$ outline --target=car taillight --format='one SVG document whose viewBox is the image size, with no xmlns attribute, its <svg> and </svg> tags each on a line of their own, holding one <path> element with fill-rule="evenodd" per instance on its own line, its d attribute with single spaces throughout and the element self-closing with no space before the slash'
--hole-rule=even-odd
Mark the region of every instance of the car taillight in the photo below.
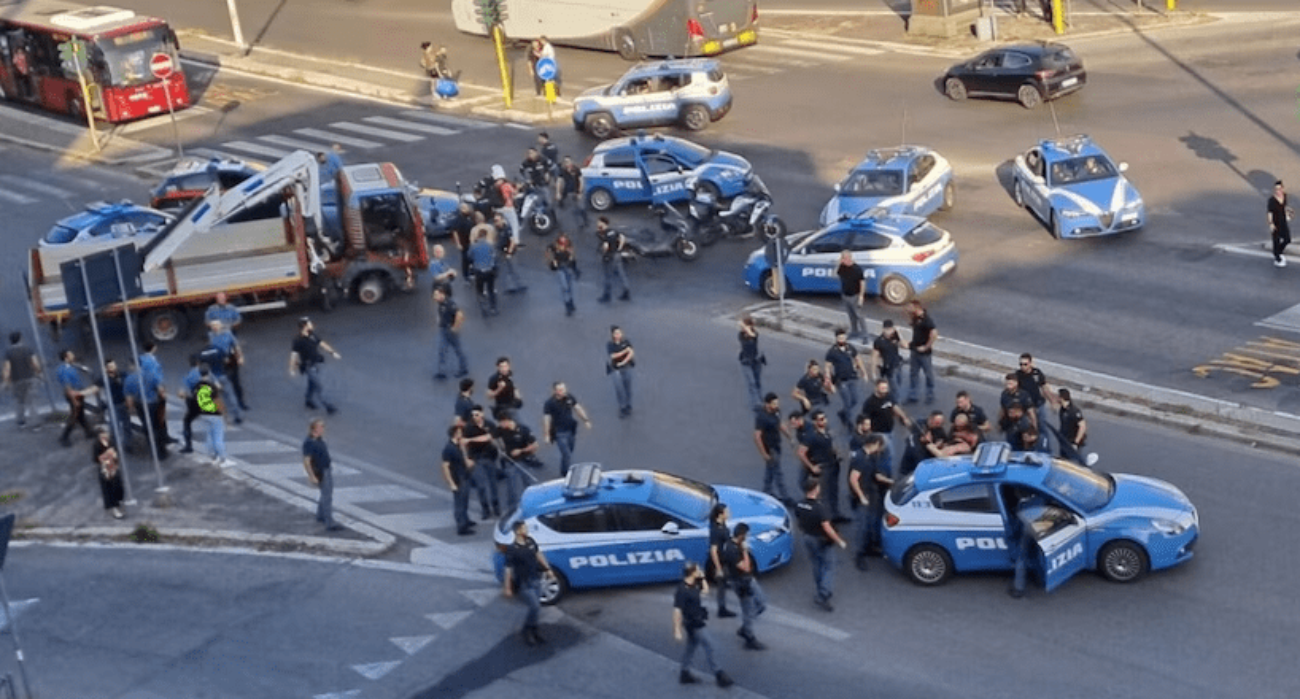
<svg viewBox="0 0 1300 699">
<path fill-rule="evenodd" d="M 756 1 L 752 7 L 751 18 L 751 23 L 757 23 L 759 18 L 758 7 Z"/>
<path fill-rule="evenodd" d="M 885 525 L 889 527 L 895 527 L 899 522 L 899 518 L 895 515 L 891 513 L 887 513 L 884 519 Z"/>
<path fill-rule="evenodd" d="M 1053 75 L 1056 72 L 1052 70 L 1042 70 L 1035 72 L 1035 77 L 1041 80 L 1045 80 Z"/>
<path fill-rule="evenodd" d="M 702 25 L 695 19 L 693 18 L 688 20 L 687 25 L 688 35 L 692 37 L 704 37 L 704 31 Z"/>
<path fill-rule="evenodd" d="M 913 261 L 918 263 L 923 262 L 937 253 L 933 250 L 917 252 L 910 257 Z"/>
</svg>

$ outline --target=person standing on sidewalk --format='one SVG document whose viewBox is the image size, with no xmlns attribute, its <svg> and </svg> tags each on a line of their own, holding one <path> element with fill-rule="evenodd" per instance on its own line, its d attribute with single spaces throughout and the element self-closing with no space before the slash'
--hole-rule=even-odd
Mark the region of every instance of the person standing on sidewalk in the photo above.
<svg viewBox="0 0 1300 699">
<path fill-rule="evenodd" d="M 325 420 L 316 417 L 309 424 L 309 433 L 302 446 L 303 462 L 309 481 L 320 489 L 316 520 L 324 524 L 327 531 L 340 531 L 343 527 L 334 520 L 332 512 L 333 479 L 331 457 L 325 438 Z"/>
<path fill-rule="evenodd" d="M 129 412 L 135 412 L 147 436 L 152 436 L 153 449 L 159 459 L 168 459 L 170 455 L 167 449 L 167 438 L 159 421 L 159 414 L 164 411 L 162 387 L 160 383 L 155 383 L 156 375 L 144 368 L 144 358 L 149 355 L 142 354 L 140 363 L 132 362 L 131 367 L 123 382 Z"/>
<path fill-rule="evenodd" d="M 565 233 L 560 232 L 552 243 L 546 247 L 546 258 L 549 269 L 555 272 L 567 316 L 572 316 L 576 310 L 573 292 L 575 282 L 579 275 L 576 260 L 576 256 L 570 239 Z"/>
<path fill-rule="evenodd" d="M 115 420 L 113 431 L 113 443 L 128 454 L 133 454 L 133 427 L 128 406 L 126 383 L 114 359 L 109 358 L 104 360 L 104 375 L 99 384 L 101 404 L 112 408 L 104 413 L 105 420 Z"/>
<path fill-rule="evenodd" d="M 721 561 L 729 584 L 740 600 L 742 624 L 736 633 L 745 641 L 744 648 L 748 650 L 763 650 L 767 647 L 759 641 L 753 631 L 753 621 L 765 611 L 766 601 L 765 595 L 755 577 L 757 570 L 746 542 L 750 526 L 744 522 L 739 522 L 733 530 L 732 537 L 724 546 L 722 550 Z"/>
<path fill-rule="evenodd" d="M 107 427 L 101 425 L 96 430 L 96 436 L 92 446 L 92 457 L 97 467 L 97 472 L 104 509 L 110 512 L 115 519 L 123 519 L 125 516 L 122 510 L 122 505 L 125 498 L 125 490 L 120 468 L 120 455 Z"/>
<path fill-rule="evenodd" d="M 592 424 L 587 414 L 575 397 L 568 393 L 565 383 L 557 381 L 553 385 L 552 394 L 545 402 L 543 408 L 543 432 L 547 442 L 555 444 L 560 453 L 560 478 L 567 477 L 575 445 L 577 428 L 579 418 L 589 431 Z"/>
<path fill-rule="evenodd" d="M 790 434 L 782 420 L 779 407 L 780 401 L 776 393 L 765 394 L 761 410 L 756 414 L 754 440 L 764 464 L 764 472 L 763 491 L 788 505 L 791 501 L 784 482 L 784 476 L 781 465 L 781 445 L 784 438 L 789 440 Z"/>
<path fill-rule="evenodd" d="M 60 353 L 61 363 L 56 372 L 56 378 L 62 389 L 68 404 L 69 410 L 59 442 L 64 447 L 71 447 L 70 435 L 74 426 L 80 426 L 88 439 L 93 439 L 95 435 L 86 418 L 84 410 L 85 397 L 98 391 L 95 387 L 87 387 L 83 375 L 84 367 L 75 364 L 76 356 L 72 350 L 68 349 Z"/>
<path fill-rule="evenodd" d="M 17 414 L 17 427 L 21 429 L 25 428 L 30 392 L 41 373 L 41 364 L 34 351 L 22 343 L 22 332 L 14 331 L 9 334 L 9 346 L 6 351 L 0 385 L 11 389 L 16 402 Z"/>
<path fill-rule="evenodd" d="M 506 564 L 503 585 L 503 593 L 507 598 L 517 595 L 528 606 L 520 637 L 530 646 L 547 643 L 539 634 L 538 625 L 540 610 L 541 572 L 551 573 L 550 565 L 533 538 L 527 536 L 527 521 L 519 520 L 513 526 L 514 541 L 506 548 L 505 555 Z"/>
<path fill-rule="evenodd" d="M 1274 265 L 1278 267 L 1286 267 L 1286 262 L 1284 255 L 1285 250 L 1291 241 L 1289 222 L 1294 216 L 1294 211 L 1288 204 L 1288 200 L 1282 180 L 1277 180 L 1274 185 L 1273 194 L 1269 198 L 1267 206 L 1267 219 L 1271 236 Z"/>
<path fill-rule="evenodd" d="M 740 319 L 738 337 L 740 345 L 739 361 L 741 365 L 742 374 L 748 390 L 751 407 L 756 411 L 762 411 L 764 404 L 761 382 L 762 368 L 766 363 L 766 357 L 760 350 L 758 345 L 759 335 L 754 319 L 751 315 L 746 314 Z"/>
<path fill-rule="evenodd" d="M 229 302 L 225 292 L 217 292 L 214 303 L 205 311 L 204 320 L 210 329 L 213 321 L 220 321 L 224 329 L 231 334 L 235 350 L 229 356 L 224 373 L 229 382 L 239 410 L 248 411 L 240 374 L 244 360 L 242 349 L 236 338 L 239 326 L 242 322 L 242 315 L 238 308 Z"/>
<path fill-rule="evenodd" d="M 199 368 L 200 376 L 199 381 L 195 386 L 193 399 L 206 431 L 207 450 L 212 460 L 213 465 L 224 468 L 230 465 L 225 446 L 225 403 L 220 381 L 214 376 L 207 365 L 201 364 Z"/>
<path fill-rule="evenodd" d="M 624 336 L 620 326 L 615 325 L 610 327 L 611 335 L 606 347 L 607 358 L 607 372 L 612 380 L 619 408 L 619 415 L 622 419 L 632 415 L 633 369 L 635 365 L 635 352 L 630 342 Z"/>
<path fill-rule="evenodd" d="M 603 292 L 598 302 L 607 303 L 611 300 L 614 282 L 617 281 L 623 290 L 619 298 L 625 301 L 630 301 L 630 289 L 622 255 L 627 240 L 622 234 L 611 228 L 608 217 L 600 216 L 597 222 L 596 230 L 602 262 L 603 280 Z"/>
<path fill-rule="evenodd" d="M 938 338 L 938 334 L 935 323 L 919 300 L 912 300 L 910 311 L 910 320 L 912 335 L 909 344 L 909 371 L 910 375 L 908 403 L 916 403 L 918 399 L 918 375 L 923 371 L 925 375 L 927 392 L 925 404 L 932 404 L 934 400 L 935 384 L 932 363 L 933 347 Z"/>
<path fill-rule="evenodd" d="M 866 375 L 866 367 L 856 348 L 848 342 L 848 335 L 846 329 L 838 327 L 835 331 L 835 342 L 828 350 L 825 356 L 825 371 L 841 398 L 842 408 L 837 414 L 845 429 L 850 428 L 854 413 L 862 398 L 861 379 Z"/>
<path fill-rule="evenodd" d="M 549 59 L 555 62 L 555 51 L 553 46 L 544 35 L 531 41 L 528 57 L 529 57 L 530 71 L 533 77 L 537 96 L 545 96 L 545 81 L 538 75 L 536 67 L 538 62 L 543 59 Z M 560 77 L 558 71 L 553 80 L 557 98 L 560 94 Z"/>
<path fill-rule="evenodd" d="M 453 516 L 459 536 L 473 535 L 475 523 L 469 517 L 468 512 L 470 484 L 469 480 L 470 472 L 462 441 L 462 427 L 458 424 L 452 424 L 448 430 L 448 440 L 441 453 L 441 472 L 453 495 Z"/>
<path fill-rule="evenodd" d="M 815 604 L 829 613 L 834 609 L 830 601 L 833 594 L 833 581 L 835 562 L 833 547 L 847 548 L 847 544 L 834 528 L 831 516 L 820 501 L 821 487 L 819 480 L 809 479 L 805 484 L 805 498 L 795 506 L 795 513 L 806 549 L 810 557 L 816 590 Z"/>
<path fill-rule="evenodd" d="M 449 352 L 454 354 L 458 363 L 458 368 L 455 375 L 458 378 L 468 375 L 467 361 L 461 345 L 460 333 L 464 320 L 464 314 L 450 297 L 446 287 L 439 285 L 434 287 L 433 296 L 438 325 L 438 356 L 434 376 L 435 380 L 447 379 L 446 366 Z"/>
<path fill-rule="evenodd" d="M 292 378 L 300 373 L 306 375 L 307 385 L 305 399 L 305 408 L 314 410 L 318 408 L 318 402 L 323 404 L 328 414 L 334 414 L 338 409 L 325 398 L 320 376 L 321 366 L 325 362 L 323 352 L 327 352 L 336 359 L 341 359 L 341 354 L 316 334 L 311 320 L 305 316 L 299 319 L 299 334 L 293 343 L 289 359 L 289 374 Z"/>
<path fill-rule="evenodd" d="M 853 260 L 852 251 L 845 250 L 841 253 L 839 262 L 835 272 L 840 281 L 842 305 L 848 317 L 850 328 L 850 337 L 866 341 L 867 335 L 860 311 L 865 301 L 866 286 L 864 273 L 860 266 Z"/>
<path fill-rule="evenodd" d="M 735 683 L 716 663 L 713 640 L 706 630 L 707 611 L 702 603 L 702 596 L 708 593 L 708 585 L 698 565 L 692 561 L 683 565 L 683 578 L 674 596 L 673 623 L 675 640 L 686 642 L 680 666 L 679 680 L 680 684 L 691 684 L 698 681 L 690 671 L 690 666 L 697 648 L 703 648 L 707 670 L 714 675 L 718 686 L 725 688 Z"/>
</svg>

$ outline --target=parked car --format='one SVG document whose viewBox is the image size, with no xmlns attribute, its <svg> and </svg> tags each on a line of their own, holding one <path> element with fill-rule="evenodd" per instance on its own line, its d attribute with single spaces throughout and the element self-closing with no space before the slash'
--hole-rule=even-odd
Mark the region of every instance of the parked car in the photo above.
<svg viewBox="0 0 1300 699">
<path fill-rule="evenodd" d="M 897 214 L 928 216 L 938 210 L 950 210 L 955 202 L 955 187 L 953 170 L 947 160 L 933 150 L 920 146 L 900 146 L 895 148 L 870 150 L 862 161 L 851 170 L 845 179 L 835 185 L 835 194 L 824 207 L 818 225 L 825 226 L 841 218 L 853 216 L 873 208 L 881 208 Z"/>
<path fill-rule="evenodd" d="M 1057 239 L 1110 235 L 1140 229 L 1145 225 L 1146 215 L 1143 199 L 1136 188 L 1123 174 L 1128 168 L 1127 163 L 1115 163 L 1103 149 L 1084 134 L 1064 139 L 1044 140 L 1015 158 L 1012 173 L 1012 196 L 1017 205 L 1025 207 L 1046 224 Z"/>
<path fill-rule="evenodd" d="M 1087 76 L 1081 59 L 1067 46 L 1057 43 L 1042 42 L 1034 44 L 1018 44 L 991 49 L 969 60 L 950 67 L 944 77 L 944 92 L 951 100 L 960 101 L 969 96 L 984 96 L 1016 99 L 1024 108 L 1033 109 L 1045 100 L 1052 100 L 1081 89 L 1085 85 Z"/>
<path fill-rule="evenodd" d="M 124 200 L 119 203 L 98 202 L 87 205 L 86 210 L 60 220 L 40 239 L 39 246 L 45 248 L 118 239 L 122 240 L 138 236 L 150 237 L 160 231 L 174 219 L 171 215 Z"/>
<path fill-rule="evenodd" d="M 604 212 L 619 204 L 682 201 L 691 196 L 686 184 L 692 180 L 697 188 L 719 198 L 729 199 L 743 192 L 754 172 L 751 164 L 741 156 L 726 152 L 713 150 L 684 139 L 656 134 L 652 136 L 623 137 L 603 142 L 597 146 L 581 168 L 588 203 L 593 210 Z"/>
<path fill-rule="evenodd" d="M 178 162 L 150 192 L 150 207 L 165 211 L 178 210 L 190 201 L 199 198 L 215 183 L 223 192 L 242 183 L 263 169 L 239 159 L 225 158 L 209 158 L 187 157 Z"/>
<path fill-rule="evenodd" d="M 648 62 L 635 65 L 613 84 L 588 89 L 574 99 L 572 116 L 574 127 L 601 139 L 608 138 L 618 129 L 678 125 L 690 131 L 699 131 L 726 115 L 732 105 L 732 96 L 727 78 L 718 61 L 710 59 L 690 59 Z"/>
</svg>

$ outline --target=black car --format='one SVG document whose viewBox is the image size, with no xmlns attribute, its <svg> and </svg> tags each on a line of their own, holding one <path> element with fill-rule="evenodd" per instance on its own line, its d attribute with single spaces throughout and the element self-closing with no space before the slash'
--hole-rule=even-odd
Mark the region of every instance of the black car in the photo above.
<svg viewBox="0 0 1300 699">
<path fill-rule="evenodd" d="M 1068 47 L 1061 43 L 1045 43 L 1014 45 L 989 50 L 970 60 L 951 67 L 944 76 L 944 91 L 949 98 L 956 101 L 964 100 L 968 96 L 1014 97 L 1024 108 L 1033 109 L 1044 100 L 1051 100 L 1082 88 L 1086 82 L 1086 74 L 1081 59 Z"/>
</svg>

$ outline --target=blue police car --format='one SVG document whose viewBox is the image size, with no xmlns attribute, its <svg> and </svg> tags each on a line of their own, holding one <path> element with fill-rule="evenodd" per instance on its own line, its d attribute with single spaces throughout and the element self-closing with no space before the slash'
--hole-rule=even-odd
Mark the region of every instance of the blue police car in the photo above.
<svg viewBox="0 0 1300 699">
<path fill-rule="evenodd" d="M 672 125 L 677 124 L 690 131 L 699 131 L 726 115 L 731 108 L 732 96 L 727 78 L 718 61 L 709 59 L 650 61 L 636 65 L 612 84 L 587 90 L 574 99 L 572 118 L 574 127 L 601 139 L 608 138 L 617 129 Z"/>
<path fill-rule="evenodd" d="M 1137 189 L 1123 174 L 1127 169 L 1127 163 L 1113 161 L 1106 152 L 1085 134 L 1063 139 L 1044 140 L 1015 158 L 1012 174 L 1012 196 L 1017 205 L 1028 209 L 1049 227 L 1056 239 L 1110 235 L 1142 228 L 1147 220 L 1144 202 Z"/>
<path fill-rule="evenodd" d="M 836 272 L 842 252 L 850 251 L 856 264 L 863 268 L 868 294 L 877 295 L 890 304 L 903 304 L 929 288 L 956 268 L 958 255 L 955 243 L 948 232 L 919 217 L 890 214 L 882 210 L 871 210 L 855 217 L 837 221 L 822 229 L 792 234 L 785 239 L 788 251 L 783 267 L 786 290 L 798 293 L 840 293 L 840 282 Z M 748 287 L 774 299 L 779 297 L 782 289 L 766 249 L 758 249 L 750 255 L 744 269 L 744 281 Z"/>
<path fill-rule="evenodd" d="M 895 148 L 872 150 L 851 170 L 846 178 L 835 185 L 835 193 L 822 210 L 818 225 L 825 226 L 843 217 L 850 217 L 873 208 L 883 208 L 893 213 L 928 216 L 938 210 L 950 210 L 955 202 L 955 187 L 953 169 L 947 160 L 933 150 L 919 146 L 900 146 Z"/>
<path fill-rule="evenodd" d="M 153 236 L 173 220 L 169 214 L 125 201 L 118 203 L 98 202 L 87 205 L 85 210 L 57 222 L 39 242 L 39 247 L 56 247 L 66 245 L 129 239 L 135 236 Z"/>
<path fill-rule="evenodd" d="M 1133 582 L 1149 571 L 1169 568 L 1190 560 L 1200 531 L 1197 511 L 1187 497 L 1173 485 L 1148 477 L 1105 473 L 1040 453 L 1013 452 L 1006 443 L 985 443 L 972 455 L 926 460 L 914 472 L 898 480 L 886 499 L 881 541 L 884 556 L 915 583 L 929 587 L 943 583 L 955 572 L 1012 570 L 1014 566 L 1016 518 L 1027 510 L 1031 521 L 1024 529 L 1034 539 L 1033 564 L 1049 592 L 1083 569 L 1094 569 L 1110 581 Z"/>
<path fill-rule="evenodd" d="M 589 205 L 594 211 L 604 212 L 620 204 L 681 201 L 690 197 L 686 182 L 693 179 L 699 191 L 707 192 L 717 199 L 729 199 L 743 192 L 753 173 L 752 165 L 740 155 L 710 149 L 687 140 L 669 136 L 655 135 L 618 138 L 600 143 L 586 160 L 581 171 Z"/>
<path fill-rule="evenodd" d="M 495 545 L 494 566 L 499 578 L 503 575 L 503 549 L 513 541 L 512 527 L 519 520 L 527 521 L 528 531 L 552 566 L 553 573 L 543 579 L 542 603 L 553 604 L 571 589 L 669 582 L 679 579 L 685 561 L 704 562 L 708 554 L 709 512 L 716 503 L 729 506 L 732 526 L 743 521 L 751 527 L 747 542 L 759 572 L 769 571 L 790 562 L 793 550 L 790 515 L 779 501 L 763 493 L 730 486 L 713 486 L 667 473 L 652 471 L 603 471 L 597 463 L 573 464 L 567 478 L 533 485 L 525 490 L 517 507 L 502 517 L 494 531 Z"/>
<path fill-rule="evenodd" d="M 429 240 L 450 236 L 451 228 L 454 224 L 462 197 L 455 192 L 425 188 L 421 188 L 416 197 L 417 205 L 423 219 L 425 234 Z"/>
</svg>

